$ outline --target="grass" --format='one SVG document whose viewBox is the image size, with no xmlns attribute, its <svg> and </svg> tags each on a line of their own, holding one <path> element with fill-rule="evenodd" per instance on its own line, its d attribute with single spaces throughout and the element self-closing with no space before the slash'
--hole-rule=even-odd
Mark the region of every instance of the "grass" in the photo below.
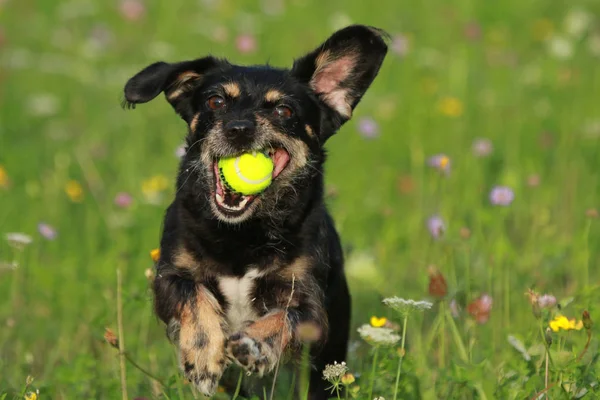
<svg viewBox="0 0 600 400">
<path fill-rule="evenodd" d="M 355 380 L 348 393 L 364 400 L 372 384 L 374 396 L 408 399 L 462 399 L 585 398 L 598 397 L 598 342 L 595 327 L 547 333 L 548 322 L 558 314 L 581 320 L 584 309 L 596 320 L 600 314 L 600 221 L 593 217 L 600 204 L 600 114 L 597 97 L 600 92 L 600 4 L 594 0 L 551 3 L 539 0 L 490 2 L 429 0 L 425 2 L 276 0 L 256 2 L 212 1 L 145 1 L 145 13 L 135 21 L 135 6 L 126 19 L 118 2 L 9 0 L 0 3 L 0 172 L 0 233 L 23 232 L 34 238 L 21 252 L 0 241 L 0 398 L 18 398 L 39 389 L 39 399 L 120 398 L 123 390 L 131 398 L 200 398 L 177 374 L 176 357 L 152 311 L 145 270 L 153 266 L 148 252 L 157 246 L 163 212 L 173 194 L 172 182 L 178 164 L 174 151 L 181 144 L 186 128 L 162 98 L 128 113 L 119 108 L 122 86 L 131 75 L 157 59 L 177 61 L 214 53 L 240 63 L 270 63 L 283 67 L 349 21 L 376 25 L 408 40 L 406 55 L 391 51 L 374 85 L 357 108 L 353 119 L 326 144 L 330 154 L 327 165 L 328 201 L 344 243 L 353 299 L 353 340 L 347 365 Z M 433 309 L 409 315 L 403 351 L 396 346 L 378 348 L 377 364 L 373 365 L 373 349 L 355 330 L 372 316 L 385 317 L 398 335 L 402 333 L 403 317 L 380 302 L 391 295 L 434 301 Z M 105 326 L 117 331 L 117 268 L 122 272 L 123 344 L 129 357 L 168 384 L 163 388 L 128 362 L 122 376 L 118 353 L 103 340 Z M 525 294 L 530 288 L 556 296 L 561 306 L 541 310 L 537 319 Z M 509 206 L 493 206 L 487 197 L 495 185 L 509 186 L 516 196 Z M 244 54 L 235 47 L 237 35 L 254 34 L 259 48 Z M 447 283 L 446 294 L 430 290 L 430 268 L 433 264 Z M 425 223 L 434 214 L 443 219 L 444 233 L 434 240 Z M 492 142 L 493 152 L 477 158 L 471 148 L 476 137 Z M 449 173 L 428 165 L 428 158 L 443 153 L 451 160 Z M 366 117 L 377 122 L 380 134 L 371 140 L 360 134 Z M 42 221 L 57 229 L 58 237 L 48 241 L 36 231 Z M 118 192 L 130 193 L 134 204 L 125 208 L 113 204 Z M 286 398 L 288 380 L 279 378 L 275 398 Z M 397 386 L 399 354 L 403 357 Z"/>
</svg>

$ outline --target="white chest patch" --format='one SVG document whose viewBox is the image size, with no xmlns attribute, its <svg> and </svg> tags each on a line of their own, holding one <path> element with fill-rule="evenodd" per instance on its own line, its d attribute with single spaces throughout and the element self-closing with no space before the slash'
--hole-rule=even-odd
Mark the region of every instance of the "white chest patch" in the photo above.
<svg viewBox="0 0 600 400">
<path fill-rule="evenodd" d="M 219 279 L 219 287 L 223 295 L 229 304 L 226 317 L 227 316 L 231 333 L 236 332 L 243 326 L 244 322 L 256 320 L 257 316 L 253 309 L 253 303 L 255 299 L 250 298 L 252 290 L 254 287 L 254 280 L 262 275 L 255 269 L 251 269 L 241 278 L 227 277 Z"/>
</svg>

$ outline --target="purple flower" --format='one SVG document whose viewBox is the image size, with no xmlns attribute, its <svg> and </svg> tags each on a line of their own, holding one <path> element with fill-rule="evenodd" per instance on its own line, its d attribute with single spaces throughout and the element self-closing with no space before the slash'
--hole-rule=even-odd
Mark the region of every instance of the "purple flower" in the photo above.
<svg viewBox="0 0 600 400">
<path fill-rule="evenodd" d="M 135 21 L 139 20 L 145 16 L 146 10 L 144 3 L 139 0 L 122 0 L 119 9 L 120 12 L 123 17 L 124 18 L 129 21 Z"/>
<path fill-rule="evenodd" d="M 257 48 L 257 44 L 256 40 L 253 35 L 247 34 L 241 34 L 236 39 L 236 46 L 239 51 L 244 54 L 251 53 L 255 52 Z"/>
<path fill-rule="evenodd" d="M 488 139 L 482 138 L 478 138 L 474 140 L 472 147 L 473 152 L 476 156 L 480 157 L 484 157 L 490 155 L 493 151 L 493 146 L 492 142 Z"/>
<path fill-rule="evenodd" d="M 181 159 L 182 158 L 185 156 L 187 149 L 186 150 L 186 145 L 181 145 L 176 148 L 175 153 L 176 157 Z"/>
<path fill-rule="evenodd" d="M 557 302 L 555 296 L 548 294 L 544 294 L 538 298 L 538 305 L 542 308 L 551 308 L 555 306 Z"/>
<path fill-rule="evenodd" d="M 48 240 L 53 240 L 57 237 L 57 232 L 53 227 L 46 223 L 42 222 L 38 224 L 38 232 L 39 232 L 41 236 Z"/>
<path fill-rule="evenodd" d="M 440 239 L 443 234 L 445 230 L 445 224 L 441 217 L 434 215 L 427 220 L 427 227 L 431 235 L 434 239 Z"/>
<path fill-rule="evenodd" d="M 390 47 L 392 51 L 393 52 L 401 57 L 406 55 L 408 53 L 409 49 L 409 42 L 407 37 L 401 34 L 397 34 L 393 36 L 391 45 Z"/>
<path fill-rule="evenodd" d="M 447 173 L 450 171 L 451 163 L 450 159 L 447 155 L 443 154 L 439 154 L 431 157 L 427 160 L 428 165 L 441 171 L 443 171 Z"/>
<path fill-rule="evenodd" d="M 490 201 L 493 205 L 508 206 L 513 202 L 514 198 L 514 193 L 512 189 L 506 186 L 495 186 L 491 191 L 489 197 Z"/>
<path fill-rule="evenodd" d="M 358 120 L 358 128 L 359 132 L 363 138 L 372 139 L 378 137 L 380 131 L 379 126 L 376 121 L 372 118 L 368 117 L 363 117 Z"/>
<path fill-rule="evenodd" d="M 133 200 L 132 196 L 129 194 L 125 192 L 121 192 L 116 195 L 114 200 L 114 204 L 121 208 L 127 208 L 132 204 Z"/>
</svg>

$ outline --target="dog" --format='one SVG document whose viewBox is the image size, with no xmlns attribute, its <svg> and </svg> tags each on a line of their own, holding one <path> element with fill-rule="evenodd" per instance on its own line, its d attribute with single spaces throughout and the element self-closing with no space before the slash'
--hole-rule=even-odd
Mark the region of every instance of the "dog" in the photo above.
<svg viewBox="0 0 600 400">
<path fill-rule="evenodd" d="M 351 25 L 336 32 L 314 50 L 294 61 L 290 70 L 266 66 L 240 66 L 212 56 L 177 63 L 157 62 L 148 66 L 129 79 L 124 88 L 124 108 L 148 102 L 163 93 L 178 115 L 187 123 L 186 152 L 180 162 L 175 197 L 165 214 L 153 290 L 155 314 L 165 323 L 168 337 L 178 348 L 181 371 L 205 396 L 213 395 L 227 367 L 232 363 L 260 377 L 273 371 L 286 354 L 295 361 L 302 345 L 310 343 L 311 367 L 309 399 L 327 399 L 327 394 L 321 373 L 326 364 L 345 360 L 350 326 L 351 302 L 343 267 L 343 255 L 338 235 L 324 202 L 323 164 L 326 156 L 323 144 L 352 116 L 353 111 L 377 75 L 387 53 L 388 36 L 383 30 L 363 25 Z M 272 184 L 259 195 L 244 195 L 230 191 L 218 175 L 217 159 L 253 151 L 263 151 L 273 160 Z"/>
</svg>

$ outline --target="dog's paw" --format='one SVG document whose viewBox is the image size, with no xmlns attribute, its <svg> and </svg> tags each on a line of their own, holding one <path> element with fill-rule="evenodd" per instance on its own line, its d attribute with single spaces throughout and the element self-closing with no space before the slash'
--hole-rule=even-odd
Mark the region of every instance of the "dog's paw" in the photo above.
<svg viewBox="0 0 600 400">
<path fill-rule="evenodd" d="M 254 373 L 261 377 L 266 373 L 270 372 L 275 368 L 277 361 L 277 357 L 271 345 L 265 342 L 253 338 L 243 333 L 236 333 L 230 337 L 227 342 L 226 349 L 227 356 L 233 361 L 249 373 Z"/>
<path fill-rule="evenodd" d="M 212 358 L 207 354 L 203 354 L 195 350 L 182 352 L 182 369 L 185 376 L 204 396 L 211 396 L 215 394 L 218 386 L 219 381 L 225 369 L 230 362 L 224 355 L 219 358 Z"/>
</svg>

